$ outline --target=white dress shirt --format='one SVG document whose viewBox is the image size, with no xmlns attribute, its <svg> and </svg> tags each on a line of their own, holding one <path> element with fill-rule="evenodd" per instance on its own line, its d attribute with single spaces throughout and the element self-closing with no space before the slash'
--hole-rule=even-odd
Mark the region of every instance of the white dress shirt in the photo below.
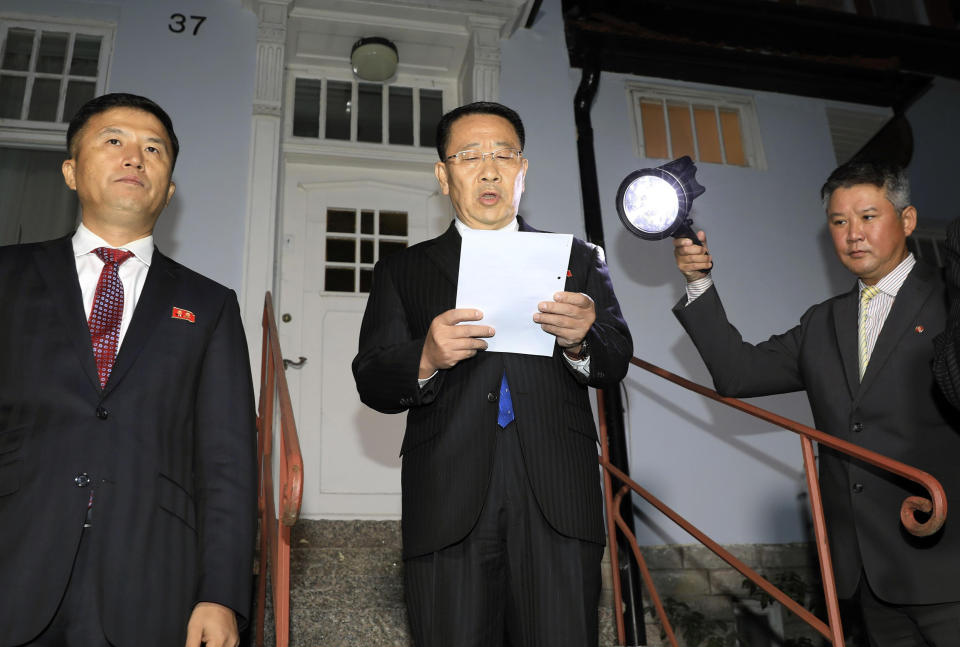
<svg viewBox="0 0 960 647">
<path fill-rule="evenodd" d="M 144 285 L 154 250 L 154 244 L 152 235 L 131 242 L 119 248 L 111 245 L 89 230 L 81 223 L 72 239 L 72 243 L 85 314 L 88 319 L 92 308 L 97 285 L 104 263 L 93 251 L 99 247 L 105 247 L 125 250 L 135 254 L 119 266 L 118 273 L 124 292 L 124 303 L 117 345 L 118 351 L 123 340 Z"/>
</svg>

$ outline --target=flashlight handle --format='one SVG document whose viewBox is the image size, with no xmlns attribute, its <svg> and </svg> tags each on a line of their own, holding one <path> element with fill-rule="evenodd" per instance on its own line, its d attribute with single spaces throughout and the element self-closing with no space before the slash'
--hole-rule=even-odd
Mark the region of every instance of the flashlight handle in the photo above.
<svg viewBox="0 0 960 647">
<path fill-rule="evenodd" d="M 688 238 L 696 245 L 701 246 L 704 244 L 699 239 L 691 226 L 693 220 L 687 219 L 684 223 L 679 226 L 672 236 L 682 238 Z M 705 270 L 699 270 L 705 276 L 709 275 L 713 265 L 711 260 L 711 267 Z"/>
</svg>

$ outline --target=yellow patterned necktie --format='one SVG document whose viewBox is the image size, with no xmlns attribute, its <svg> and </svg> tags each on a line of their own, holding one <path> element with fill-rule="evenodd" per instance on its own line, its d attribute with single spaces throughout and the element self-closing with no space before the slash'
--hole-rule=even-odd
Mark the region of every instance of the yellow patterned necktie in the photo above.
<svg viewBox="0 0 960 647">
<path fill-rule="evenodd" d="M 866 326 L 867 322 L 868 304 L 872 298 L 879 293 L 879 289 L 875 286 L 865 286 L 860 294 L 860 307 L 858 332 L 859 352 L 859 375 L 861 382 L 869 361 L 869 351 L 867 341 L 867 333 Z"/>
</svg>

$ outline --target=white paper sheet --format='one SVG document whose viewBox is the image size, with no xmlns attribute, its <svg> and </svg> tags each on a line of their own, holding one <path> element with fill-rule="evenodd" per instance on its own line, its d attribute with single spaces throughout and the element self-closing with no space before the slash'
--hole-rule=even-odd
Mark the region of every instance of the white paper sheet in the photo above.
<svg viewBox="0 0 960 647">
<path fill-rule="evenodd" d="M 564 289 L 573 235 L 535 232 L 514 232 L 471 230 L 462 234 L 462 239 L 456 308 L 478 308 L 484 316 L 481 322 L 465 322 L 469 324 L 481 323 L 495 327 L 495 337 L 487 338 L 488 352 L 507 352 L 549 356 L 553 354 L 556 337 L 543 331 L 533 319 L 539 302 L 553 300 L 553 294 Z"/>
</svg>

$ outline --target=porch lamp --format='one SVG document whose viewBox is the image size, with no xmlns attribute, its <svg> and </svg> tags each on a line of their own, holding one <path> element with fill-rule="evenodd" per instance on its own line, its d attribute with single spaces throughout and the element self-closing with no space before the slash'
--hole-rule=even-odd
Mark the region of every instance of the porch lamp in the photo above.
<svg viewBox="0 0 960 647">
<path fill-rule="evenodd" d="M 700 244 L 688 215 L 694 199 L 706 190 L 695 179 L 696 167 L 689 156 L 684 156 L 655 168 L 640 169 L 629 174 L 620 184 L 616 199 L 616 206 L 619 217 L 627 229 L 636 236 L 648 240 L 661 240 L 668 236 L 689 238 L 696 244 Z"/>
<path fill-rule="evenodd" d="M 397 47 L 389 39 L 378 37 L 368 37 L 359 39 L 352 47 L 350 59 L 354 75 L 363 80 L 377 82 L 385 81 L 393 77 L 396 72 L 399 60 Z"/>
</svg>

